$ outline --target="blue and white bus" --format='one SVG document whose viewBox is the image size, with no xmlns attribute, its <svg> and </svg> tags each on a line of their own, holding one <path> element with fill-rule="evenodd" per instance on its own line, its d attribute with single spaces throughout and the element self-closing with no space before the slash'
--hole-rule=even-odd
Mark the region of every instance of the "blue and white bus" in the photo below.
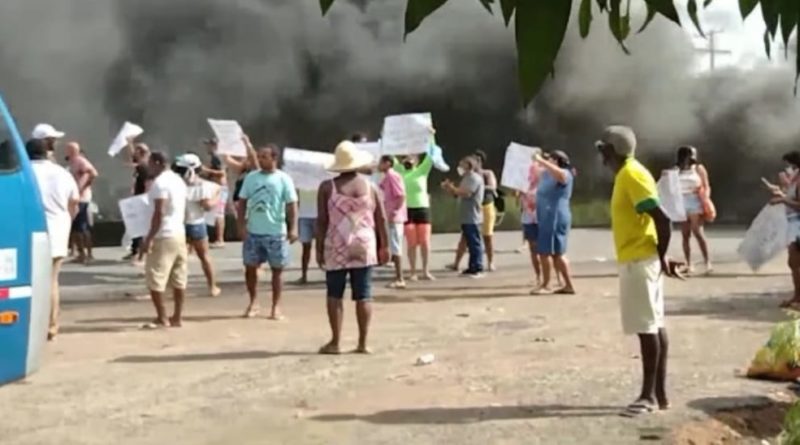
<svg viewBox="0 0 800 445">
<path fill-rule="evenodd" d="M 2 215 L 0 219 L 0 384 L 23 378 L 38 369 L 46 339 L 50 306 L 51 271 L 52 267 L 45 216 L 38 187 L 20 135 L 10 112 L 0 94 L 0 211 Z"/>
</svg>

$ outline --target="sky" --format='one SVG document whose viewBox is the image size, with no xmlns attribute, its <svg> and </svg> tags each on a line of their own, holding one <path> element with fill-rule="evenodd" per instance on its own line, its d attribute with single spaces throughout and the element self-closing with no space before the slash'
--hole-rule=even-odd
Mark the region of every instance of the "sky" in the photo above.
<svg viewBox="0 0 800 445">
<path fill-rule="evenodd" d="M 736 66 L 742 69 L 748 69 L 769 64 L 779 65 L 794 62 L 785 60 L 782 50 L 783 43 L 779 37 L 772 45 L 773 61 L 769 60 L 766 55 L 763 42 L 763 35 L 765 27 L 760 7 L 756 8 L 744 22 L 739 11 L 738 2 L 731 0 L 717 0 L 702 12 L 700 17 L 704 31 L 715 30 L 722 32 L 716 36 L 716 46 L 720 49 L 730 51 L 732 54 L 718 54 L 716 58 L 716 67 Z M 709 42 L 701 37 L 691 22 L 685 8 L 686 0 L 680 0 L 685 6 L 679 9 L 682 21 L 686 24 L 685 28 L 693 37 L 697 48 L 709 48 Z M 701 72 L 709 70 L 710 66 L 709 54 L 698 54 L 696 69 Z"/>
</svg>

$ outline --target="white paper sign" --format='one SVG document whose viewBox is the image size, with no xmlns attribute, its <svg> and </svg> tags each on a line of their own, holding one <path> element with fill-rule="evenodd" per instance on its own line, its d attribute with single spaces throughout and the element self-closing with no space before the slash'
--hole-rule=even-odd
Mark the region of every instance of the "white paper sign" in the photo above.
<svg viewBox="0 0 800 445">
<path fill-rule="evenodd" d="M 432 117 L 430 113 L 418 113 L 414 114 L 408 114 L 385 117 L 382 133 L 381 144 L 382 154 L 391 155 L 405 155 L 426 153 L 428 149 L 433 136 L 432 130 Z"/>
<path fill-rule="evenodd" d="M 321 183 L 326 180 L 332 179 L 335 175 L 326 169 L 334 163 L 334 156 L 329 153 L 290 148 L 286 148 L 283 153 L 283 158 L 284 164 L 283 171 L 291 177 L 295 186 L 299 190 L 316 191 Z"/>
<path fill-rule="evenodd" d="M 235 156 L 247 156 L 247 149 L 242 140 L 243 130 L 237 121 L 233 120 L 217 120 L 208 118 L 208 122 L 217 139 L 217 153 L 222 154 L 227 154 Z"/>
<path fill-rule="evenodd" d="M 531 166 L 533 163 L 533 157 L 539 149 L 512 142 L 507 149 L 501 179 L 501 186 L 527 193 L 530 186 L 529 174 Z"/>
<path fill-rule="evenodd" d="M 374 160 L 375 164 L 379 163 L 382 155 L 381 142 L 377 141 L 378 142 L 355 143 L 356 148 L 360 150 L 365 151 L 371 154 Z"/>
<path fill-rule="evenodd" d="M 18 271 L 17 256 L 17 248 L 6 248 L 4 249 L 0 249 L 0 281 L 9 281 L 16 280 Z"/>
<path fill-rule="evenodd" d="M 119 201 L 119 208 L 127 234 L 131 238 L 143 237 L 147 235 L 150 229 L 152 214 L 152 209 L 147 194 L 143 194 L 123 199 Z"/>
<path fill-rule="evenodd" d="M 673 222 L 682 222 L 686 221 L 686 212 L 683 199 L 680 188 L 679 176 L 677 170 L 665 170 L 662 175 L 657 184 L 657 189 L 661 203 L 662 210 Z"/>
<path fill-rule="evenodd" d="M 789 241 L 788 224 L 786 216 L 786 209 L 784 205 L 768 205 L 763 208 L 750 225 L 737 251 L 739 255 L 749 266 L 753 271 L 757 271 L 765 264 L 786 250 Z"/>
<path fill-rule="evenodd" d="M 108 150 L 108 154 L 112 157 L 116 156 L 121 150 L 127 146 L 129 138 L 134 138 L 140 136 L 144 132 L 143 128 L 135 124 L 126 121 L 117 135 L 112 142 Z"/>
</svg>

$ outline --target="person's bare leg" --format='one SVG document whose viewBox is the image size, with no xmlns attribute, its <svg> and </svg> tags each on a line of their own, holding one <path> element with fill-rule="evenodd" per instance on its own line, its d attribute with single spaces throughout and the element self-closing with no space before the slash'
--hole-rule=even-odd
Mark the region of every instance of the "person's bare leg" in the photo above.
<svg viewBox="0 0 800 445">
<path fill-rule="evenodd" d="M 156 311 L 156 318 L 155 323 L 162 326 L 169 326 L 169 320 L 166 314 L 165 308 L 163 302 L 163 293 L 158 291 L 151 290 L 150 293 L 152 301 Z"/>
<path fill-rule="evenodd" d="M 711 263 L 707 240 L 704 233 L 703 223 L 701 215 L 693 215 L 691 221 L 691 231 L 698 243 L 699 248 L 703 257 L 706 271 L 711 271 Z"/>
<path fill-rule="evenodd" d="M 302 246 L 301 269 L 301 277 L 297 282 L 301 284 L 306 284 L 308 281 L 308 271 L 311 255 L 312 248 L 312 244 L 310 243 L 303 243 Z"/>
<path fill-rule="evenodd" d="M 185 296 L 185 289 L 174 288 L 173 290 L 174 308 L 172 318 L 171 316 L 169 320 L 170 326 L 175 327 L 182 327 L 182 314 Z"/>
<path fill-rule="evenodd" d="M 282 291 L 282 275 L 283 269 L 277 268 L 272 268 L 272 277 L 271 281 L 272 293 L 272 304 L 269 319 L 274 320 L 281 320 L 283 317 L 281 313 L 279 305 L 280 303 Z"/>
<path fill-rule="evenodd" d="M 84 239 L 84 244 L 87 254 L 87 259 L 91 260 L 94 259 L 93 254 L 93 238 L 91 230 L 90 230 L 83 233 L 82 235 Z"/>
<path fill-rule="evenodd" d="M 201 263 L 202 269 L 206 278 L 208 288 L 211 296 L 216 298 L 221 292 L 217 285 L 213 268 L 210 258 L 208 239 L 203 239 L 205 240 L 193 241 L 192 245 Z"/>
<path fill-rule="evenodd" d="M 544 290 L 548 290 L 550 285 L 551 275 L 551 257 L 548 255 L 540 255 L 541 266 L 542 270 L 542 283 L 540 289 Z"/>
<path fill-rule="evenodd" d="M 249 304 L 245 312 L 245 317 L 248 318 L 255 316 L 258 312 L 257 297 L 257 292 L 258 272 L 260 265 L 250 266 L 245 266 L 245 273 L 246 285 L 249 297 Z"/>
<path fill-rule="evenodd" d="M 372 313 L 372 309 L 371 302 L 368 300 L 356 302 L 356 311 L 359 334 L 358 346 L 354 352 L 361 353 L 371 353 L 367 347 L 367 339 Z"/>
<path fill-rule="evenodd" d="M 541 284 L 542 274 L 542 266 L 539 255 L 536 252 L 536 248 L 535 243 L 530 245 L 530 253 L 531 261 L 534 271 L 536 279 L 535 285 L 538 286 Z"/>
<path fill-rule="evenodd" d="M 402 270 L 402 257 L 398 255 L 393 255 L 392 260 L 394 265 L 395 273 L 395 279 L 396 283 L 400 284 L 404 283 L 404 280 Z"/>
<path fill-rule="evenodd" d="M 564 255 L 554 255 L 553 258 L 554 267 L 557 273 L 563 278 L 564 282 L 564 286 L 557 291 L 558 293 L 569 294 L 575 294 L 568 261 Z"/>
<path fill-rule="evenodd" d="M 488 267 L 488 271 L 494 271 L 495 269 L 494 256 L 493 235 L 487 235 L 483 236 L 485 251 L 486 249 L 486 255 Z"/>
<path fill-rule="evenodd" d="M 409 260 L 410 274 L 410 281 L 416 281 L 418 277 L 417 276 L 416 262 L 417 258 L 417 246 L 415 245 L 409 244 L 407 248 Z"/>
<path fill-rule="evenodd" d="M 49 342 L 54 339 L 58 333 L 59 328 L 60 300 L 60 296 L 59 277 L 63 258 L 57 258 L 52 260 L 51 285 L 51 294 L 50 296 L 51 302 L 48 333 L 47 338 Z"/>
<path fill-rule="evenodd" d="M 339 354 L 341 350 L 340 347 L 340 338 L 343 320 L 343 303 L 342 299 L 328 297 L 326 301 L 326 305 L 330 328 L 331 328 L 331 340 L 318 351 L 324 354 Z"/>
<path fill-rule="evenodd" d="M 467 247 L 466 246 L 466 241 L 462 234 L 459 240 L 456 250 L 454 262 L 450 268 L 453 270 L 458 271 L 460 268 L 460 264 L 466 252 Z"/>
<path fill-rule="evenodd" d="M 75 247 L 77 254 L 76 262 L 82 263 L 86 262 L 86 254 L 83 243 L 83 238 L 82 233 L 78 232 L 74 232 L 72 236 L 73 236 Z"/>
<path fill-rule="evenodd" d="M 658 371 L 659 359 L 661 355 L 659 334 L 639 334 L 640 345 L 643 376 L 641 392 L 639 396 L 639 400 L 655 403 L 655 391 L 656 379 Z"/>
<path fill-rule="evenodd" d="M 792 243 L 789 247 L 789 259 L 788 263 L 791 273 L 794 290 L 792 301 L 796 302 L 800 302 L 800 250 L 798 247 L 797 243 Z"/>
<path fill-rule="evenodd" d="M 217 217 L 215 221 L 215 244 L 219 246 L 224 245 L 225 221 L 225 217 Z"/>
<path fill-rule="evenodd" d="M 655 395 L 660 409 L 664 410 L 670 407 L 666 389 L 668 353 L 669 347 L 667 332 L 665 328 L 661 328 L 658 333 L 659 345 L 659 354 L 655 387 Z"/>
<path fill-rule="evenodd" d="M 683 251 L 686 264 L 687 270 L 692 271 L 691 254 L 691 247 L 690 243 L 691 239 L 691 223 L 687 220 L 681 224 L 682 244 Z"/>
<path fill-rule="evenodd" d="M 423 276 L 425 279 L 432 280 L 434 276 L 430 272 L 429 265 L 429 261 L 431 249 L 430 243 L 426 242 L 420 246 L 422 261 L 423 272 Z"/>
</svg>

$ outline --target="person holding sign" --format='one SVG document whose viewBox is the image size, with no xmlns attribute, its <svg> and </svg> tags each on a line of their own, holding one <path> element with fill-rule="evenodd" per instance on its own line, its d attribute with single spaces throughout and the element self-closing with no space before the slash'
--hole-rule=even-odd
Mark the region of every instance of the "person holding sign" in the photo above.
<svg viewBox="0 0 800 445">
<path fill-rule="evenodd" d="M 410 281 L 418 281 L 417 268 L 417 250 L 420 250 L 422 262 L 422 279 L 435 280 L 434 276 L 430 273 L 429 264 L 430 251 L 431 227 L 430 197 L 428 193 L 428 177 L 433 166 L 432 156 L 424 154 L 421 161 L 418 155 L 405 156 L 401 162 L 395 161 L 394 167 L 403 179 L 406 192 L 407 220 L 404 227 L 410 268 Z"/>
<path fill-rule="evenodd" d="M 621 414 L 627 417 L 634 417 L 653 412 L 656 408 L 664 410 L 669 408 L 666 387 L 668 341 L 664 318 L 664 302 L 663 275 L 680 278 L 679 269 L 682 265 L 669 260 L 667 256 L 671 234 L 670 220 L 661 209 L 655 180 L 647 169 L 634 158 L 636 143 L 635 135 L 629 127 L 611 126 L 606 129 L 596 145 L 604 165 L 612 171 L 615 177 L 610 206 L 612 231 L 619 265 L 620 299 L 623 330 L 628 335 L 637 334 L 640 342 L 643 377 L 641 393 Z"/>
<path fill-rule="evenodd" d="M 402 268 L 403 227 L 407 217 L 405 188 L 403 180 L 397 172 L 393 169 L 395 161 L 393 157 L 386 155 L 381 157 L 378 167 L 383 176 L 379 184 L 383 199 L 388 225 L 388 231 L 390 251 L 395 268 L 395 281 L 389 284 L 389 288 L 400 289 L 407 287 L 403 277 Z"/>
<path fill-rule="evenodd" d="M 706 168 L 698 162 L 696 147 L 683 146 L 678 148 L 676 155 L 676 164 L 681 192 L 686 212 L 686 221 L 681 224 L 683 250 L 687 267 L 686 273 L 693 273 L 693 268 L 691 257 L 691 240 L 692 234 L 696 238 L 704 261 L 706 274 L 710 273 L 712 269 L 708 245 L 704 232 L 704 224 L 709 217 L 706 202 L 710 200 L 711 189 Z"/>
<path fill-rule="evenodd" d="M 157 316 L 154 321 L 142 327 L 150 329 L 170 326 L 179 328 L 182 324 L 182 312 L 187 284 L 188 267 L 187 260 L 188 255 L 185 234 L 185 225 L 187 188 L 183 179 L 171 170 L 165 153 L 155 152 L 150 155 L 149 164 L 154 180 L 148 194 L 153 210 L 149 231 L 140 248 L 147 253 L 145 269 L 147 283 Z M 167 319 L 162 296 L 168 287 L 173 289 L 174 307 L 173 315 Z"/>
<path fill-rule="evenodd" d="M 368 354 L 367 340 L 372 311 L 372 272 L 374 266 L 387 263 L 389 256 L 385 215 L 378 192 L 367 177 L 357 172 L 373 163 L 373 159 L 370 154 L 356 148 L 352 142 L 344 141 L 337 146 L 334 154 L 335 160 L 328 170 L 340 174 L 335 179 L 325 181 L 319 186 L 318 194 L 317 262 L 326 271 L 327 311 L 332 335 L 331 340 L 319 349 L 320 354 L 339 354 L 343 314 L 343 298 L 348 278 L 351 284 L 352 298 L 355 302 L 359 334 L 358 345 L 354 352 Z"/>
<path fill-rule="evenodd" d="M 217 142 L 216 138 L 210 138 L 203 141 L 209 156 L 209 162 L 208 166 L 203 166 L 201 173 L 208 180 L 220 186 L 219 195 L 216 206 L 208 211 L 214 216 L 214 247 L 224 247 L 225 222 L 226 210 L 228 199 L 228 192 L 227 177 L 224 165 L 218 153 Z"/>
<path fill-rule="evenodd" d="M 133 169 L 133 177 L 132 196 L 145 194 L 148 191 L 153 179 L 149 167 L 149 163 L 150 149 L 145 143 L 135 143 L 135 138 L 130 137 L 126 139 L 129 159 L 127 166 Z M 140 248 L 143 238 L 135 236 L 132 240 L 129 254 L 123 257 L 124 261 L 132 261 L 136 263 L 141 264 L 145 253 Z"/>
<path fill-rule="evenodd" d="M 216 207 L 220 198 L 220 187 L 212 182 L 201 179 L 200 174 L 203 168 L 202 162 L 196 154 L 188 153 L 177 158 L 173 170 L 183 178 L 187 185 L 186 222 L 185 225 L 187 242 L 199 259 L 207 282 L 210 297 L 218 297 L 221 291 L 216 282 L 214 271 L 211 261 L 208 240 L 208 231 L 205 219 L 205 213 Z"/>
<path fill-rule="evenodd" d="M 294 183 L 289 175 L 278 169 L 280 152 L 274 144 L 268 144 L 257 148 L 256 153 L 259 169 L 251 172 L 245 177 L 239 193 L 238 212 L 238 224 L 239 234 L 243 240 L 242 253 L 245 270 L 246 283 L 249 296 L 249 304 L 244 314 L 245 319 L 258 315 L 257 298 L 258 270 L 266 262 L 271 268 L 272 304 L 269 320 L 282 320 L 279 306 L 283 285 L 283 271 L 289 263 L 289 244 L 298 240 L 298 222 L 297 207 L 298 199 Z M 252 150 L 249 140 L 244 136 L 248 151 Z"/>
<path fill-rule="evenodd" d="M 800 311 L 800 174 L 800 152 L 792 151 L 784 155 L 782 159 L 786 164 L 785 171 L 779 176 L 783 187 L 774 185 L 765 180 L 761 179 L 773 195 L 770 201 L 772 205 L 782 204 L 786 205 L 786 216 L 788 224 L 788 264 L 792 277 L 794 290 L 793 297 L 781 303 L 781 307 Z"/>
<path fill-rule="evenodd" d="M 564 286 L 554 291 L 558 294 L 575 294 L 568 262 L 566 258 L 567 243 L 571 224 L 570 200 L 572 195 L 574 172 L 566 153 L 557 150 L 552 152 L 549 159 L 541 155 L 535 155 L 535 161 L 542 169 L 537 190 L 537 218 L 538 222 L 537 253 L 541 256 L 542 275 L 543 279 L 541 287 L 532 291 L 533 296 L 550 292 L 551 262 L 556 274 L 564 278 Z"/>
</svg>

